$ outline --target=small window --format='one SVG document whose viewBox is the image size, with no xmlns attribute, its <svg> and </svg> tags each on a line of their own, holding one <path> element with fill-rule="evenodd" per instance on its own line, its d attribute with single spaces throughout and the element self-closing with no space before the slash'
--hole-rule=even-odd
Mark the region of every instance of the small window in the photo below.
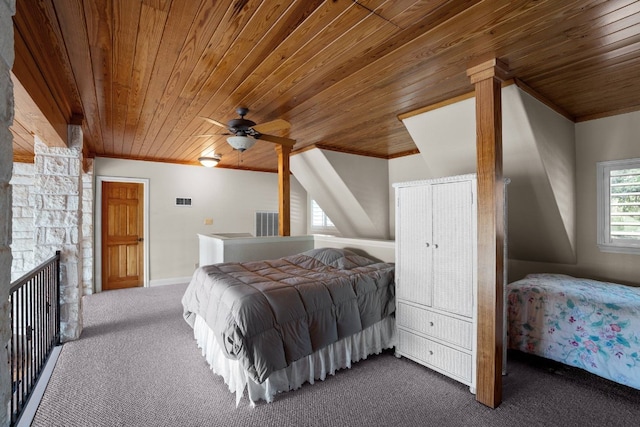
<svg viewBox="0 0 640 427">
<path fill-rule="evenodd" d="M 334 224 L 321 208 L 315 200 L 311 200 L 311 233 L 337 234 L 337 230 Z"/>
<path fill-rule="evenodd" d="M 597 164 L 598 184 L 597 192 L 598 202 L 598 245 L 602 251 L 609 252 L 640 254 L 640 159 L 600 162 Z"/>
</svg>

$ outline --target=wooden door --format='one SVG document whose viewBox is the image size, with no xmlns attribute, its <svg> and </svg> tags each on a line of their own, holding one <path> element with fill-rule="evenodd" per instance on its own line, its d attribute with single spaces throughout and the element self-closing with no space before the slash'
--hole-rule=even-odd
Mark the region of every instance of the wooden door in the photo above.
<svg viewBox="0 0 640 427">
<path fill-rule="evenodd" d="M 143 242 L 143 184 L 137 183 L 109 182 L 102 182 L 102 290 L 109 290 L 142 286 L 144 281 L 143 272 L 144 247 Z"/>
</svg>

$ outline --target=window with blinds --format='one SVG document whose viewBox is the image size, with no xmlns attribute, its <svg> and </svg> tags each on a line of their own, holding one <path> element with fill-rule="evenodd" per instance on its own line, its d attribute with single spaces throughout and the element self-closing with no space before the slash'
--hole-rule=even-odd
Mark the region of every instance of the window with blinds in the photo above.
<svg viewBox="0 0 640 427">
<path fill-rule="evenodd" d="M 601 162 L 597 164 L 598 173 L 598 244 L 601 250 L 611 252 L 634 253 L 640 253 L 640 159 L 631 159 L 616 161 Z"/>
<path fill-rule="evenodd" d="M 311 233 L 315 233 L 336 234 L 337 230 L 334 224 L 321 208 L 316 201 L 312 199 L 311 202 Z"/>
</svg>

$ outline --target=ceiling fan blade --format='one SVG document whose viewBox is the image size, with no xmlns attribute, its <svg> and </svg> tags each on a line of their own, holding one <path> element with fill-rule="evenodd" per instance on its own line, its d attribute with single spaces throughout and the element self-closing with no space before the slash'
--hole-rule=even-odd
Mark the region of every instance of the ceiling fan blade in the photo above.
<svg viewBox="0 0 640 427">
<path fill-rule="evenodd" d="M 191 137 L 196 137 L 200 138 L 205 137 L 210 137 L 225 136 L 232 135 L 231 133 L 225 132 L 226 133 L 208 134 L 199 134 L 189 136 Z"/>
<path fill-rule="evenodd" d="M 197 116 L 200 118 L 212 124 L 216 125 L 220 127 L 226 128 L 228 127 L 224 124 L 220 122 L 213 119 L 202 116 Z"/>
<path fill-rule="evenodd" d="M 259 134 L 255 136 L 258 139 L 263 140 L 285 146 L 293 147 L 295 145 L 296 141 L 292 139 L 284 137 L 277 136 L 265 134 Z"/>
<path fill-rule="evenodd" d="M 252 127 L 256 132 L 262 133 L 267 132 L 267 133 L 276 131 L 281 130 L 290 129 L 291 125 L 288 121 L 281 119 L 277 119 L 275 120 L 259 124 Z"/>
</svg>

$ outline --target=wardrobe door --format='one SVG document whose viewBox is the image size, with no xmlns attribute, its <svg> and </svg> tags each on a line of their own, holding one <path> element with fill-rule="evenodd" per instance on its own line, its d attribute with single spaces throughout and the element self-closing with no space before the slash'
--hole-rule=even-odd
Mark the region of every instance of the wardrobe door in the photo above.
<svg viewBox="0 0 640 427">
<path fill-rule="evenodd" d="M 473 261 L 474 230 L 473 225 L 473 185 L 471 180 L 432 185 L 433 257 L 433 307 L 452 313 L 468 317 L 473 316 L 473 282 L 474 278 Z"/>
<path fill-rule="evenodd" d="M 396 276 L 397 298 L 407 300 L 419 304 L 430 306 L 432 302 L 432 294 L 430 285 L 432 274 L 432 265 L 430 257 L 431 233 L 431 222 L 429 210 L 430 202 L 430 185 L 398 187 L 397 224 L 397 248 L 398 254 L 396 266 L 397 272 Z"/>
</svg>

